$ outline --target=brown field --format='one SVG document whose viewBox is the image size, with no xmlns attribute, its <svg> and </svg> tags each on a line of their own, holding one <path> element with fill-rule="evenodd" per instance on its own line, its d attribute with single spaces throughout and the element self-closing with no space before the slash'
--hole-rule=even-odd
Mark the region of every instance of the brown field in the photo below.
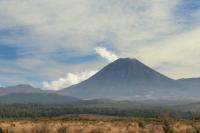
<svg viewBox="0 0 200 133">
<path fill-rule="evenodd" d="M 179 121 L 172 120 L 152 119 L 144 119 L 124 118 L 120 118 L 89 116 L 85 116 L 83 117 L 79 117 L 73 118 L 75 117 L 60 118 L 38 119 L 27 120 L 29 119 L 23 120 L 1 120 L 0 123 L 0 133 L 200 133 L 200 122 L 194 121 L 179 120 Z"/>
</svg>

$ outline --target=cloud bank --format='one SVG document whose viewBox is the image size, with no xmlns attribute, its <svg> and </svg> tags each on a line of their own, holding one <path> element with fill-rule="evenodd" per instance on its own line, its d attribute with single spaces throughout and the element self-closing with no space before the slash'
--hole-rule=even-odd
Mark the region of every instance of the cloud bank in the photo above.
<svg viewBox="0 0 200 133">
<path fill-rule="evenodd" d="M 82 81 L 90 77 L 96 73 L 98 71 L 83 71 L 85 72 L 75 73 L 71 73 L 71 72 L 67 74 L 64 78 L 61 78 L 57 80 L 53 81 L 49 83 L 45 81 L 44 83 L 43 81 L 43 89 L 46 90 L 59 90 L 70 86 L 81 82 Z"/>
</svg>

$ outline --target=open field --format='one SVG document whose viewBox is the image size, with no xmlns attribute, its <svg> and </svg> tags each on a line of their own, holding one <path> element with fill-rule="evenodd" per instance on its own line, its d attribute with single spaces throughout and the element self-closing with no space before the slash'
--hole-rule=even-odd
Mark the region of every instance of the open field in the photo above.
<svg viewBox="0 0 200 133">
<path fill-rule="evenodd" d="M 29 120 L 31 119 L 5 120 L 1 120 L 0 123 L 0 133 L 200 133 L 200 122 L 196 121 L 186 120 L 181 120 L 175 121 L 177 120 L 151 119 L 146 119 L 126 118 L 114 117 L 92 116 L 81 116 L 77 117 L 55 118 L 45 118 L 35 119 Z"/>
</svg>

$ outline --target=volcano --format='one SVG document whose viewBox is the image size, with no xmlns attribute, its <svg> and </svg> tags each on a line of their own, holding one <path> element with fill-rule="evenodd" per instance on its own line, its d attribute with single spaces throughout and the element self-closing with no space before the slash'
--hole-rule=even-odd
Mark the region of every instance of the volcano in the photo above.
<svg viewBox="0 0 200 133">
<path fill-rule="evenodd" d="M 64 89 L 60 90 L 59 94 L 72 96 L 84 99 L 107 99 L 124 100 L 153 99 L 169 97 L 173 97 L 176 92 L 177 88 L 180 88 L 176 80 L 170 78 L 154 70 L 136 59 L 125 58 L 121 58 L 111 63 L 106 66 L 96 74 L 88 79 L 80 83 Z"/>
</svg>

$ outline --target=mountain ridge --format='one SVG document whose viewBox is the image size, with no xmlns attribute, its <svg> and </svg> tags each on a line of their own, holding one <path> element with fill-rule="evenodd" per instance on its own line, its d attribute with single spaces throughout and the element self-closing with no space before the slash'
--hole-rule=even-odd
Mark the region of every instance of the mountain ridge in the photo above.
<svg viewBox="0 0 200 133">
<path fill-rule="evenodd" d="M 58 91 L 48 91 L 37 88 L 27 84 L 15 85 L 17 86 L 0 87 L 0 96 L 16 93 L 28 93 L 26 94 L 35 93 L 49 93 L 75 97 L 88 100 L 93 99 L 102 99 L 125 100 L 153 100 L 162 99 L 160 100 L 171 99 L 180 100 L 180 98 L 185 99 L 185 98 L 199 100 L 198 95 L 200 92 L 200 78 L 192 78 L 175 80 L 160 73 L 136 59 L 126 58 L 121 58 L 107 65 L 97 73 L 86 80 L 80 83 Z"/>
<path fill-rule="evenodd" d="M 20 92 L 27 93 L 42 93 L 42 90 L 40 88 L 36 88 L 28 84 L 19 84 L 19 85 L 4 87 L 0 87 L 0 96 L 6 95 L 12 93 L 22 93 Z"/>
</svg>

